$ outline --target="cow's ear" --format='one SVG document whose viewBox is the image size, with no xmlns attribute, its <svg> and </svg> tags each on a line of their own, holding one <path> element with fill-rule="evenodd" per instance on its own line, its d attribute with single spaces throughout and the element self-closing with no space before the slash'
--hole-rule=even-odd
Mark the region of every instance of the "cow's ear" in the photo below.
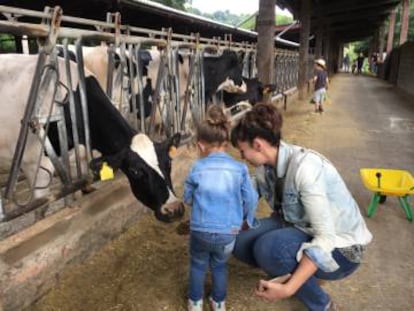
<svg viewBox="0 0 414 311">
<path fill-rule="evenodd" d="M 265 95 L 273 93 L 276 89 L 276 85 L 274 84 L 266 84 L 263 88 L 262 94 Z"/>
<path fill-rule="evenodd" d="M 181 134 L 179 133 L 177 133 L 168 139 L 167 143 L 168 153 L 170 158 L 172 158 L 175 156 L 177 149 L 178 145 L 179 146 L 181 138 Z"/>
<path fill-rule="evenodd" d="M 180 144 L 181 138 L 181 134 L 179 133 L 174 134 L 172 137 L 171 136 L 168 140 L 168 146 L 171 147 L 173 146 L 177 148 Z"/>
<path fill-rule="evenodd" d="M 106 156 L 99 157 L 91 160 L 90 165 L 89 163 L 90 168 L 94 173 L 95 174 L 99 174 L 99 173 L 102 168 L 104 162 L 108 163 L 109 166 L 114 169 L 118 169 L 121 167 L 124 160 L 126 156 L 127 149 L 125 148 L 119 152 L 115 154 Z"/>
<path fill-rule="evenodd" d="M 104 158 L 109 165 L 110 166 L 115 169 L 119 169 L 122 165 L 124 160 L 125 160 L 127 152 L 128 152 L 128 148 L 124 148 L 119 152 L 115 154 L 106 156 Z"/>
</svg>

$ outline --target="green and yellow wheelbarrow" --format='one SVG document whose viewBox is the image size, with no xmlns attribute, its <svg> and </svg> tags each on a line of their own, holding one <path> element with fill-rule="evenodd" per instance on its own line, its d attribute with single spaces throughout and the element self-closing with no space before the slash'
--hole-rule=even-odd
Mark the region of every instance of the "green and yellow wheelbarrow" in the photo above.
<svg viewBox="0 0 414 311">
<path fill-rule="evenodd" d="M 379 203 L 384 203 L 387 196 L 397 196 L 401 207 L 404 211 L 409 221 L 413 222 L 413 215 L 409 200 L 410 195 L 414 194 L 414 178 L 408 171 L 404 170 L 385 169 L 377 168 L 360 168 L 360 174 L 365 187 L 373 193 L 369 204 L 367 213 L 368 217 L 372 217 L 375 213 Z"/>
</svg>

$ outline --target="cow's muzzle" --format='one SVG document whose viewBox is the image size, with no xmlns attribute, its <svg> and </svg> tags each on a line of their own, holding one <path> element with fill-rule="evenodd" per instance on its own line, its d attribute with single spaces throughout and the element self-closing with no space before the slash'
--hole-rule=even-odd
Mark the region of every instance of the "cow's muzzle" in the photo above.
<svg viewBox="0 0 414 311">
<path fill-rule="evenodd" d="M 185 210 L 184 204 L 182 202 L 178 201 L 176 202 L 175 202 L 163 205 L 162 207 L 156 210 L 155 211 L 155 217 L 159 220 L 165 222 L 172 222 L 176 220 L 180 219 L 183 217 Z"/>
</svg>

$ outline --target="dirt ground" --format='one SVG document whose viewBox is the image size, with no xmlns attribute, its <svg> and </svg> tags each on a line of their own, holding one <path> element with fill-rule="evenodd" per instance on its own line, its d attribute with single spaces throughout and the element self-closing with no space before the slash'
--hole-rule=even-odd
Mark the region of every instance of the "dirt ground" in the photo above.
<svg viewBox="0 0 414 311">
<path fill-rule="evenodd" d="M 374 78 L 339 74 L 333 78 L 324 115 L 313 113 L 313 106 L 306 101 L 290 103 L 284 115 L 284 140 L 313 148 L 326 155 L 338 168 L 358 202 L 364 216 L 371 194 L 363 187 L 359 175 L 359 168 L 366 167 L 401 168 L 414 172 L 414 149 L 412 145 L 414 129 L 414 100 L 396 91 L 392 86 Z M 186 299 L 188 264 L 188 237 L 177 234 L 177 224 L 165 224 L 157 222 L 149 212 L 137 223 L 118 238 L 80 265 L 73 265 L 58 277 L 57 286 L 28 310 L 164 310 L 175 311 L 186 310 Z M 378 210 L 373 218 L 365 218 L 375 240 L 370 244 L 363 263 L 358 271 L 344 280 L 326 283 L 324 287 L 339 305 L 341 310 L 358 311 L 385 311 L 414 310 L 414 264 L 412 251 L 414 247 L 414 224 L 408 222 L 396 198 L 390 197 Z M 229 311 L 306 310 L 295 297 L 272 303 L 262 301 L 254 297 L 253 289 L 257 281 L 265 276 L 261 271 L 248 267 L 232 258 L 229 263 L 229 284 L 227 304 Z M 177 193 L 182 194 L 182 182 L 188 168 L 179 168 L 183 175 L 175 181 Z M 265 216 L 270 209 L 262 202 L 258 213 Z M 189 165 L 196 155 L 190 149 L 187 153 Z M 211 286 L 208 282 L 206 290 Z"/>
</svg>

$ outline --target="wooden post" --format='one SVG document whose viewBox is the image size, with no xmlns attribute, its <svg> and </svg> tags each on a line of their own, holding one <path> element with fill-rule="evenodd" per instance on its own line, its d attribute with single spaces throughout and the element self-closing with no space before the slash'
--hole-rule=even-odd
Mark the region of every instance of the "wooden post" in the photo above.
<svg viewBox="0 0 414 311">
<path fill-rule="evenodd" d="M 259 0 L 259 13 L 257 19 L 257 30 L 258 34 L 257 47 L 257 60 L 258 77 L 263 84 L 268 84 L 272 83 L 273 73 L 273 64 L 274 60 L 273 53 L 275 44 L 274 43 L 275 21 L 275 10 L 276 0 Z M 270 94 L 264 98 L 264 101 L 269 100 Z"/>
<path fill-rule="evenodd" d="M 387 44 L 386 51 L 387 55 L 392 51 L 393 47 L 393 43 L 395 30 L 396 14 L 396 10 L 395 9 L 390 13 L 389 22 L 389 26 L 387 40 Z"/>
<path fill-rule="evenodd" d="M 339 46 L 338 47 L 337 54 L 338 52 L 337 65 L 338 71 L 342 71 L 344 55 L 344 45 L 345 44 L 341 43 L 337 45 Z"/>
<path fill-rule="evenodd" d="M 315 41 L 316 39 L 315 46 L 315 58 L 321 58 L 323 53 L 322 54 L 323 38 L 323 27 L 322 22 L 323 21 L 319 20 L 316 32 L 316 36 Z"/>
<path fill-rule="evenodd" d="M 401 45 L 405 43 L 407 41 L 408 35 L 409 22 L 410 6 L 409 0 L 403 0 L 402 5 L 401 23 L 401 27 L 399 44 Z"/>
<path fill-rule="evenodd" d="M 378 51 L 379 53 L 378 58 L 378 62 L 382 63 L 384 59 L 383 60 L 383 56 L 385 41 L 385 25 L 381 25 L 379 31 L 379 47 Z"/>
<path fill-rule="evenodd" d="M 323 57 L 326 63 L 327 71 L 329 72 L 331 71 L 330 60 L 331 41 L 330 33 L 329 29 L 324 33 L 323 46 L 323 50 L 322 59 Z"/>
<path fill-rule="evenodd" d="M 301 0 L 300 4 L 300 36 L 299 59 L 298 84 L 299 98 L 302 100 L 306 98 L 307 94 L 307 83 L 308 73 L 307 75 L 308 62 L 310 26 L 311 6 L 311 1 L 307 0 Z"/>
</svg>

